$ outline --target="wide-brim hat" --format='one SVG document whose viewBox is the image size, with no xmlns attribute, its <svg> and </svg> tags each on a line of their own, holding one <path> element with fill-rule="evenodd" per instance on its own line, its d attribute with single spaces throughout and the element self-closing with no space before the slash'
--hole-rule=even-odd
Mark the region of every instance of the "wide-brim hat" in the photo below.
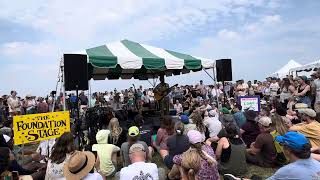
<svg viewBox="0 0 320 180">
<path fill-rule="evenodd" d="M 92 152 L 86 151 L 80 152 L 82 151 L 76 151 L 76 152 L 72 154 L 68 162 L 66 162 L 63 168 L 63 173 L 64 177 L 68 180 L 79 180 L 83 178 L 88 175 L 91 170 L 93 169 L 95 162 L 95 156 Z"/>
</svg>

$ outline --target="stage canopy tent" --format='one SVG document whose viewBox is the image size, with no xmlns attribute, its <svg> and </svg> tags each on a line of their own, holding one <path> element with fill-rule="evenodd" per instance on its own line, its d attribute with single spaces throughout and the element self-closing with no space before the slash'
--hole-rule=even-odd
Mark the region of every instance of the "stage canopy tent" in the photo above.
<svg viewBox="0 0 320 180">
<path fill-rule="evenodd" d="M 214 60 L 207 59 L 189 55 L 169 50 L 159 48 L 127 40 L 123 40 L 118 42 L 115 42 L 81 51 L 82 52 L 68 53 L 69 54 L 73 54 L 86 55 L 87 57 L 89 77 L 95 80 L 114 79 L 129 79 L 133 78 L 143 80 L 151 78 L 157 78 L 162 72 L 167 76 L 189 73 L 191 71 L 199 71 L 203 69 L 213 68 L 215 64 Z"/>
<path fill-rule="evenodd" d="M 301 64 L 300 64 L 293 60 L 290 60 L 289 62 L 277 71 L 270 76 L 281 78 L 287 77 L 285 76 L 288 75 L 289 75 L 290 69 L 294 68 L 301 67 Z"/>
<path fill-rule="evenodd" d="M 290 72 L 300 72 L 305 71 L 307 72 L 315 70 L 315 68 L 320 68 L 320 60 L 310 63 L 304 65 L 300 67 L 290 69 Z"/>
</svg>

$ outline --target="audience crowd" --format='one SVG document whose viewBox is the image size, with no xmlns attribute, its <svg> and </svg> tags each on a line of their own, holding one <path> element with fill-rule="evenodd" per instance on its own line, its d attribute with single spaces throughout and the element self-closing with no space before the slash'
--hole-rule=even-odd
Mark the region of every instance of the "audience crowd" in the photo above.
<svg viewBox="0 0 320 180">
<path fill-rule="evenodd" d="M 288 76 L 283 79 L 269 77 L 264 81 L 245 82 L 239 79 L 235 84 L 229 83 L 213 85 L 204 85 L 202 81 L 194 86 L 177 86 L 169 93 L 170 115 L 160 115 L 161 127 L 153 127 L 145 123 L 146 119 L 141 111 L 158 108 L 152 89 L 130 88 L 122 91 L 102 92 L 93 93 L 89 98 L 82 91 L 78 98 L 73 94 L 66 95 L 61 92 L 57 97 L 53 92 L 47 97 L 35 97 L 29 94 L 25 98 L 19 97 L 16 91 L 11 91 L 10 95 L 3 95 L 0 99 L 0 177 L 27 179 L 46 179 L 50 180 L 63 179 L 118 179 L 125 180 L 152 179 L 217 180 L 223 177 L 227 179 L 262 179 L 257 174 L 247 178 L 249 164 L 266 168 L 280 168 L 268 179 L 320 179 L 320 125 L 319 121 L 320 109 L 320 72 L 314 72 L 309 79 L 304 76 L 296 77 Z M 99 106 L 108 106 L 114 110 L 137 111 L 136 115 L 128 122 L 126 127 L 120 126 L 120 120 L 115 117 L 108 119 L 108 125 L 100 129 L 95 136 L 95 141 L 89 149 L 82 150 L 77 147 L 75 141 L 75 134 L 67 132 L 58 138 L 19 146 L 13 144 L 12 116 L 63 110 L 64 102 L 72 117 L 79 107 L 81 113 L 85 113 L 87 109 Z M 260 96 L 260 111 L 242 108 L 238 98 L 242 96 Z M 39 146 L 35 152 L 26 147 Z"/>
</svg>

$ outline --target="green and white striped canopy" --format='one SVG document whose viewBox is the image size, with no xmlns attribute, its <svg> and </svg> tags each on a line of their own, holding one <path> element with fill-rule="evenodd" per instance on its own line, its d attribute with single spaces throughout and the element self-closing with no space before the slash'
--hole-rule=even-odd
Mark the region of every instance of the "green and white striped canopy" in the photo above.
<svg viewBox="0 0 320 180">
<path fill-rule="evenodd" d="M 76 53 L 70 53 L 73 54 L 79 54 L 87 56 L 89 70 L 89 78 L 93 78 L 94 80 L 115 79 L 129 79 L 133 78 L 143 80 L 151 78 L 157 78 L 161 73 L 165 73 L 166 76 L 178 75 L 188 73 L 191 71 L 200 71 L 200 70 L 214 67 L 215 61 L 204 58 L 197 57 L 177 52 L 159 48 L 127 40 L 123 40 L 119 42 L 115 42 L 92 48 Z"/>
</svg>

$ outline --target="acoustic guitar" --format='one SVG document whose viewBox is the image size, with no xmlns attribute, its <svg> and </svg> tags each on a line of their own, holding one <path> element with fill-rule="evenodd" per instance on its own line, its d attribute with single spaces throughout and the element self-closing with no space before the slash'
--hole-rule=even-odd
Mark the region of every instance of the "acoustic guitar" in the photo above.
<svg viewBox="0 0 320 180">
<path fill-rule="evenodd" d="M 160 101 L 165 97 L 172 91 L 174 87 L 178 86 L 178 84 L 176 84 L 174 85 L 169 88 L 162 90 L 155 90 L 154 95 L 154 97 L 156 101 Z"/>
</svg>

